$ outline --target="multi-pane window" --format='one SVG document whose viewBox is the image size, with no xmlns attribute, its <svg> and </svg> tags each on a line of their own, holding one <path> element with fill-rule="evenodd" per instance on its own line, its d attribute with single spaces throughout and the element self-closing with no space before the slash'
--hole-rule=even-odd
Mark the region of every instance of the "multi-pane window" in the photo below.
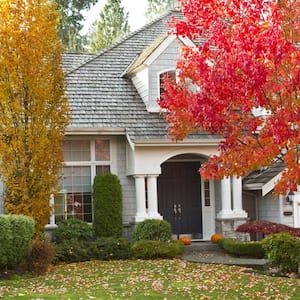
<svg viewBox="0 0 300 300">
<path fill-rule="evenodd" d="M 204 183 L 204 202 L 206 207 L 209 207 L 211 205 L 210 194 L 210 182 L 207 180 L 205 180 Z"/>
<path fill-rule="evenodd" d="M 56 223 L 64 219 L 75 217 L 88 222 L 92 222 L 93 217 L 92 204 L 92 189 L 93 179 L 96 174 L 110 173 L 110 156 L 110 140 L 106 139 L 95 139 L 91 140 L 66 140 L 63 144 L 63 151 L 65 163 L 65 167 L 63 169 L 63 176 L 60 185 L 60 193 L 55 199 L 55 215 Z"/>
</svg>

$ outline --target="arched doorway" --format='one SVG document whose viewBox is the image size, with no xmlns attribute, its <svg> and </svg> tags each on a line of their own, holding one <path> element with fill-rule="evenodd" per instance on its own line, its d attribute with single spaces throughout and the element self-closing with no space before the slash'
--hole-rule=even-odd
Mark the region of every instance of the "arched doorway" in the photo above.
<svg viewBox="0 0 300 300">
<path fill-rule="evenodd" d="M 161 166 L 161 174 L 158 178 L 158 209 L 163 218 L 171 223 L 173 235 L 174 234 L 178 236 L 188 234 L 194 239 L 203 239 L 203 209 L 202 211 L 203 204 L 201 199 L 203 194 L 201 180 L 199 173 L 199 169 L 201 165 L 201 157 L 194 155 L 179 155 L 165 162 Z"/>
</svg>

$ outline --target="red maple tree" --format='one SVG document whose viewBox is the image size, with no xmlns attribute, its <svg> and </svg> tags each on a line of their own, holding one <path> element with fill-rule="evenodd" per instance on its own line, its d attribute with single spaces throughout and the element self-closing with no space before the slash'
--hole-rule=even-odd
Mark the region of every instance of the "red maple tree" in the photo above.
<svg viewBox="0 0 300 300">
<path fill-rule="evenodd" d="M 165 91 L 158 102 L 169 125 L 169 133 L 177 140 L 182 139 L 192 132 L 205 131 L 220 136 L 219 155 L 211 156 L 200 170 L 202 177 L 219 179 L 232 175 L 243 176 L 252 170 L 271 165 L 278 159 L 283 160 L 287 166 L 275 188 L 275 192 L 284 194 L 288 190 L 296 190 L 300 179 L 300 92 L 300 51 L 298 47 L 300 40 L 300 2 L 296 0 L 246 0 L 225 1 L 221 0 L 179 0 L 185 20 L 174 19 L 171 26 L 174 34 L 188 37 L 195 42 L 195 47 L 183 47 L 182 52 L 182 59 L 177 62 L 178 77 L 175 82 L 165 79 Z"/>
</svg>

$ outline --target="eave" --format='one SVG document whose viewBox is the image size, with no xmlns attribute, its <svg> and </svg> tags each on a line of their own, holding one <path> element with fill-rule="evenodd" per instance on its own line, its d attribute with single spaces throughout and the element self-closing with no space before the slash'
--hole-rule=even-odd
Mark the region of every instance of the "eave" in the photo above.
<svg viewBox="0 0 300 300">
<path fill-rule="evenodd" d="M 78 127 L 67 127 L 65 134 L 65 135 L 69 136 L 70 135 L 126 135 L 126 129 L 122 128 L 115 127 L 111 127 L 103 128 L 104 127 L 98 128 Z"/>
</svg>

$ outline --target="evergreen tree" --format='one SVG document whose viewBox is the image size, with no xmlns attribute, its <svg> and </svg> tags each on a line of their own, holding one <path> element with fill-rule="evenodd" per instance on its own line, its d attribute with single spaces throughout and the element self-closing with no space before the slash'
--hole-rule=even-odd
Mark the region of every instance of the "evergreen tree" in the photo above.
<svg viewBox="0 0 300 300">
<path fill-rule="evenodd" d="M 85 38 L 79 34 L 80 31 L 83 27 L 84 16 L 82 14 L 82 10 L 92 8 L 90 7 L 98 1 L 96 0 L 56 0 L 58 6 L 58 10 L 60 15 L 59 22 L 60 20 L 59 29 L 59 36 L 61 39 L 64 46 L 65 50 L 69 51 L 76 52 L 84 50 Z"/>
<path fill-rule="evenodd" d="M 124 7 L 121 6 L 121 0 L 108 0 L 107 4 L 104 6 L 103 11 L 99 13 L 100 20 L 95 23 L 92 28 L 90 36 L 90 47 L 92 51 L 96 52 L 101 50 L 107 47 L 123 36 L 130 32 L 130 29 L 128 21 L 128 11 L 126 14 L 124 11 Z"/>
</svg>

